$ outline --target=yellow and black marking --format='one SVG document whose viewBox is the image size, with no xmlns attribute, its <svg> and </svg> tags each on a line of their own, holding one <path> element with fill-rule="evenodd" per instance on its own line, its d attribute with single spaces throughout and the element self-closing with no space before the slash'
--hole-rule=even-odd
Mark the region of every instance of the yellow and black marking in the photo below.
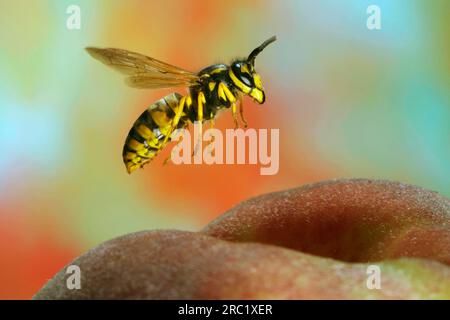
<svg viewBox="0 0 450 320">
<path fill-rule="evenodd" d="M 210 121 L 212 127 L 218 111 L 222 109 L 231 109 L 235 125 L 239 127 L 237 107 L 238 102 L 240 106 L 239 111 L 242 122 L 248 126 L 243 114 L 242 95 L 247 95 L 260 104 L 265 103 L 265 95 L 260 76 L 254 69 L 255 58 L 267 45 L 275 41 L 277 37 L 272 37 L 251 52 L 248 58 L 234 61 L 229 66 L 224 64 L 216 64 L 208 67 L 196 74 L 180 68 L 141 54 L 121 49 L 110 48 L 102 49 L 90 47 L 86 49 L 92 56 L 107 65 L 128 76 L 126 80 L 128 85 L 138 88 L 163 88 L 181 86 L 189 88 L 189 93 L 184 96 L 178 93 L 172 93 L 152 104 L 135 122 L 128 134 L 123 150 L 123 158 L 128 174 L 142 167 L 156 157 L 159 153 L 170 141 L 170 137 L 175 129 L 188 127 L 188 123 Z"/>
<path fill-rule="evenodd" d="M 146 110 L 145 110 L 135 122 L 126 139 L 123 151 L 123 159 L 127 169 L 128 174 L 143 166 L 157 156 L 164 146 L 166 136 L 170 142 L 171 125 L 171 121 L 175 115 L 177 109 L 179 105 L 182 95 L 178 93 L 172 93 L 154 103 Z M 187 119 L 182 117 L 178 124 L 178 128 L 183 128 L 187 126 Z"/>
</svg>

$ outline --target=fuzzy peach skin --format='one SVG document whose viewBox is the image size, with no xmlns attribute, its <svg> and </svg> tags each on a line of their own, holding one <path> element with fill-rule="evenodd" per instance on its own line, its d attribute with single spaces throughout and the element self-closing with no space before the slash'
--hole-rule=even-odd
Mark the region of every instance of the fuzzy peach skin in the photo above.
<svg viewBox="0 0 450 320">
<path fill-rule="evenodd" d="M 450 200 L 434 192 L 417 187 L 396 182 L 377 180 L 354 179 L 329 181 L 308 185 L 285 191 L 260 196 L 241 203 L 208 225 L 202 232 L 221 239 L 238 242 L 254 242 L 271 244 L 311 254 L 349 262 L 359 262 L 378 261 L 403 257 L 412 257 L 433 260 L 450 265 Z"/>
<path fill-rule="evenodd" d="M 73 263 L 81 268 L 81 290 L 68 290 L 66 284 L 68 276 L 65 267 L 35 295 L 34 299 L 450 299 L 450 226 L 450 201 L 438 194 L 415 187 L 386 181 L 342 180 L 310 185 L 287 191 L 264 195 L 242 203 L 198 233 L 175 231 L 146 231 L 117 238 L 102 244 L 76 259 Z M 381 289 L 368 289 L 366 285 L 368 276 L 366 272 L 369 264 L 379 265 L 381 272 Z"/>
</svg>

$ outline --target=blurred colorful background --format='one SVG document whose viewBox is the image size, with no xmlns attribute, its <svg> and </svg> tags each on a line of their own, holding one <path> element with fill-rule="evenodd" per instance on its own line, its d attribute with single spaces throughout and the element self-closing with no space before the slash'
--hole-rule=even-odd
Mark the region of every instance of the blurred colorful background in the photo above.
<svg viewBox="0 0 450 320">
<path fill-rule="evenodd" d="M 450 197 L 450 82 L 449 1 L 376 0 L 332 1 L 165 1 L 87 1 L 3 0 L 0 6 L 0 299 L 29 298 L 57 271 L 81 253 L 104 241 L 120 235 L 146 229 L 166 229 L 197 230 L 240 201 L 256 195 L 331 178 L 354 177 L 389 179 L 415 184 Z M 251 50 L 272 35 L 278 35 L 278 41 L 259 56 L 256 63 L 266 89 L 267 101 L 262 107 L 246 99 L 246 116 L 252 128 L 280 128 L 280 170 L 276 176 L 261 176 L 256 165 L 162 166 L 163 155 L 143 170 L 127 175 L 121 156 L 124 140 L 134 120 L 153 102 L 174 90 L 138 90 L 124 86 L 123 77 L 91 58 L 84 50 L 85 46 L 116 47 L 137 51 L 193 71 L 218 62 L 227 62 L 238 56 L 247 56 Z M 381 8 L 382 30 L 368 30 L 366 9 L 373 3 Z M 66 8 L 74 4 L 81 8 L 81 30 L 68 30 Z M 220 129 L 233 128 L 231 115 L 225 112 L 216 122 Z"/>
</svg>

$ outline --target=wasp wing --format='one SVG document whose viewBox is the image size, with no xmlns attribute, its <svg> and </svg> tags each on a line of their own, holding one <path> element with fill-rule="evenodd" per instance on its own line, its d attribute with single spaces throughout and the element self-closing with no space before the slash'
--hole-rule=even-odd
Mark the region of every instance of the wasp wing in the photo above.
<svg viewBox="0 0 450 320">
<path fill-rule="evenodd" d="M 199 83 L 199 76 L 191 72 L 147 56 L 137 53 L 122 49 L 110 48 L 101 49 L 101 48 L 88 47 L 86 49 L 91 56 L 121 73 L 130 76 L 125 80 L 129 86 L 137 88 L 163 88 L 181 86 L 191 86 Z"/>
<path fill-rule="evenodd" d="M 181 87 L 179 86 L 187 87 L 191 86 L 197 83 L 195 80 L 194 82 L 189 79 L 185 79 L 181 77 L 170 77 L 143 73 L 141 74 L 137 74 L 129 77 L 125 79 L 126 83 L 131 87 L 136 88 L 142 88 L 151 89 L 173 87 Z"/>
</svg>

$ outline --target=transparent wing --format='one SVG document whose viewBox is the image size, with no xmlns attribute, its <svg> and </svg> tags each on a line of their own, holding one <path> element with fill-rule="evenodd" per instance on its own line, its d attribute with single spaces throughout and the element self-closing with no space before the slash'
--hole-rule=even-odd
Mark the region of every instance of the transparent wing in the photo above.
<svg viewBox="0 0 450 320">
<path fill-rule="evenodd" d="M 91 56 L 121 73 L 129 76 L 126 80 L 127 84 L 136 88 L 160 88 L 180 86 L 191 86 L 197 84 L 199 80 L 199 76 L 191 72 L 155 59 L 141 54 L 122 49 L 110 48 L 101 49 L 101 48 L 88 47 L 86 49 Z"/>
<path fill-rule="evenodd" d="M 144 88 L 151 89 L 173 87 L 181 87 L 179 86 L 188 87 L 198 82 L 193 82 L 188 79 L 184 79 L 180 77 L 168 77 L 155 75 L 151 74 L 147 74 L 143 73 L 144 74 L 139 74 L 127 77 L 125 81 L 130 87 L 137 88 Z"/>
</svg>

